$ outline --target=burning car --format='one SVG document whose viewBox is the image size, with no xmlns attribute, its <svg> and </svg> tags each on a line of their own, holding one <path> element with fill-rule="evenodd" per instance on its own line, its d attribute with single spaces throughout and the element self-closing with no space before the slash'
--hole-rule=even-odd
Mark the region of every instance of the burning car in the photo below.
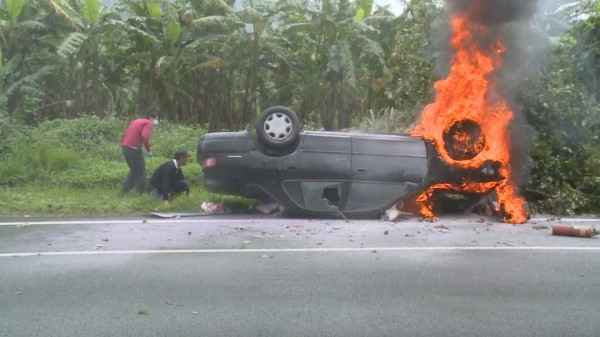
<svg viewBox="0 0 600 337">
<path fill-rule="evenodd" d="M 286 107 L 271 107 L 261 114 L 256 125 L 256 137 L 252 136 L 249 130 L 231 133 L 211 133 L 202 137 L 198 146 L 198 158 L 202 164 L 205 184 L 210 191 L 256 198 L 271 198 L 283 205 L 288 213 L 322 215 L 338 212 L 344 216 L 375 215 L 391 205 L 414 198 L 421 215 L 431 220 L 446 205 L 455 210 L 474 204 L 483 196 L 494 193 L 497 199 L 494 210 L 503 214 L 506 222 L 522 224 L 529 218 L 526 201 L 517 193 L 524 167 L 519 166 L 524 151 L 513 144 L 515 111 L 510 106 L 501 70 L 509 49 L 503 41 L 499 25 L 531 16 L 536 0 L 492 1 L 449 0 L 451 37 L 449 43 L 453 54 L 447 77 L 435 82 L 435 100 L 424 108 L 417 124 L 408 136 L 310 131 L 301 132 L 298 117 Z M 460 202 L 445 203 L 453 197 L 460 197 Z"/>
<path fill-rule="evenodd" d="M 325 216 L 340 215 L 347 217 L 372 217 L 380 215 L 384 210 L 397 203 L 416 198 L 433 186 L 446 185 L 460 185 L 466 179 L 491 186 L 496 186 L 505 179 L 499 174 L 500 164 L 493 160 L 487 160 L 475 168 L 456 168 L 445 163 L 432 143 L 416 136 L 384 134 L 319 131 L 301 131 L 299 121 L 294 111 L 284 106 L 274 106 L 262 112 L 256 123 L 256 137 L 249 128 L 238 132 L 221 132 L 209 133 L 201 137 L 197 149 L 197 158 L 203 169 L 203 183 L 208 190 L 217 193 L 235 195 L 262 200 L 273 200 L 279 203 L 287 215 Z M 478 125 L 471 121 L 465 120 L 451 125 L 446 132 L 447 140 L 453 154 L 458 158 L 476 156 L 484 147 L 485 139 Z M 490 190 L 477 193 L 464 193 L 469 204 L 474 203 Z"/>
</svg>

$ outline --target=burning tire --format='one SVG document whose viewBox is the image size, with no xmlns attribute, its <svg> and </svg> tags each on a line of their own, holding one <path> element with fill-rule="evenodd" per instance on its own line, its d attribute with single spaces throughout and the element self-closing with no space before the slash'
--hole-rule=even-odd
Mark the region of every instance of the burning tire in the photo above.
<svg viewBox="0 0 600 337">
<path fill-rule="evenodd" d="M 443 136 L 445 148 L 449 156 L 455 160 L 461 161 L 473 159 L 485 148 L 485 137 L 479 124 L 472 120 L 459 120 L 448 126 L 444 131 Z"/>
</svg>

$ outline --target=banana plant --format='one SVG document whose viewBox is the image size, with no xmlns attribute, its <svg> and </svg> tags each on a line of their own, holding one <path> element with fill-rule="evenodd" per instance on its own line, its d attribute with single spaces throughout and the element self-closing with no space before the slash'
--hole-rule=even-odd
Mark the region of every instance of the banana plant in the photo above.
<svg viewBox="0 0 600 337">
<path fill-rule="evenodd" d="M 33 1 L 17 0 L 5 0 L 0 6 L 0 48 L 2 52 L 2 67 L 0 71 L 0 110 L 2 114 L 27 120 L 31 122 L 38 119 L 36 106 L 48 96 L 44 84 L 51 78 L 56 71 L 56 60 L 49 52 L 50 47 L 44 39 L 50 28 L 42 22 L 47 12 L 42 8 L 42 4 Z"/>
<path fill-rule="evenodd" d="M 138 103 L 136 110 L 143 111 L 151 107 L 160 108 L 162 118 L 177 118 L 178 100 L 190 100 L 190 95 L 187 91 L 184 78 L 189 56 L 184 53 L 183 45 L 179 42 L 182 30 L 179 14 L 185 3 L 180 1 L 173 2 L 157 0 L 148 0 L 138 1 L 122 0 L 123 9 L 130 13 L 125 20 L 111 20 L 111 24 L 121 32 L 126 39 L 119 49 L 120 59 L 128 58 L 126 65 L 129 69 L 133 70 L 132 79 L 136 88 L 134 98 Z"/>
</svg>

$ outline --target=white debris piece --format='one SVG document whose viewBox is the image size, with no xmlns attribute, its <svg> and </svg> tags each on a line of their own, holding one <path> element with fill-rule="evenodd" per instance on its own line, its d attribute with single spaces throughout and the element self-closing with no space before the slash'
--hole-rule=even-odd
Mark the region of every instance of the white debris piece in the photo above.
<svg viewBox="0 0 600 337">
<path fill-rule="evenodd" d="M 201 209 L 205 212 L 210 214 L 223 213 L 224 211 L 224 203 L 222 202 L 203 202 L 201 205 Z"/>
</svg>

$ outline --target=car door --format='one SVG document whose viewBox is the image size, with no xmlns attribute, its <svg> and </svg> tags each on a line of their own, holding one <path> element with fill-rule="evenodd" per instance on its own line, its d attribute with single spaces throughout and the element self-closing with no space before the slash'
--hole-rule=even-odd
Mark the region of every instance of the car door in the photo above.
<svg viewBox="0 0 600 337">
<path fill-rule="evenodd" d="M 332 206 L 340 207 L 342 201 L 348 193 L 350 174 L 351 150 L 350 137 L 348 133 L 334 132 L 304 132 L 297 152 L 282 160 L 282 171 L 284 175 L 282 182 L 283 189 L 287 195 L 294 203 L 298 207 L 305 210 L 320 212 L 332 212 Z"/>
<path fill-rule="evenodd" d="M 414 137 L 390 135 L 372 135 L 356 135 L 351 138 L 352 153 L 351 158 L 351 182 L 347 199 L 344 208 L 344 212 L 360 212 L 381 209 L 409 195 L 419 189 L 425 178 L 427 170 L 427 152 L 425 143 L 420 138 Z"/>
</svg>

